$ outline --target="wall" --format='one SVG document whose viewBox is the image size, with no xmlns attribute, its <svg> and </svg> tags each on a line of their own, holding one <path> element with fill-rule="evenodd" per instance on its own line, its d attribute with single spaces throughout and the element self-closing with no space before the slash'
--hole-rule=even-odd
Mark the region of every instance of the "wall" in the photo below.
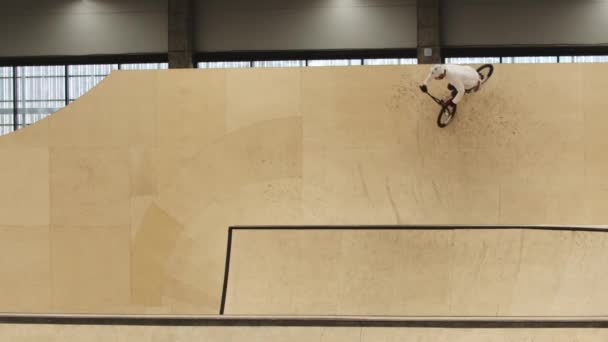
<svg viewBox="0 0 608 342">
<path fill-rule="evenodd" d="M 416 0 L 368 0 L 324 1 L 320 0 L 306 1 L 301 0 L 291 1 L 269 0 L 258 1 L 236 0 L 209 0 L 199 2 L 197 13 L 199 19 L 195 26 L 195 48 L 200 51 L 265 50 L 339 49 L 415 48 L 417 44 L 416 29 Z"/>
<path fill-rule="evenodd" d="M 147 53 L 163 53 L 167 51 L 167 4 L 165 0 L 130 0 L 126 1 L 114 0 L 107 1 L 95 0 L 26 0 L 22 1 L 5 1 L 0 12 L 0 57 L 21 56 L 76 55 Z"/>
<path fill-rule="evenodd" d="M 608 1 L 602 0 L 567 1 L 559 0 L 528 1 L 518 0 L 494 0 L 490 1 L 470 0 L 453 0 L 443 2 L 442 16 L 443 24 L 442 32 L 444 45 L 451 46 L 515 45 L 565 45 L 604 44 L 608 43 L 608 23 L 605 19 L 608 12 Z"/>
<path fill-rule="evenodd" d="M 292 1 L 266 0 L 253 2 L 242 0 L 206 0 L 196 2 L 195 49 L 202 52 L 250 50 L 357 49 L 415 48 L 417 44 L 416 0 L 372 0 Z M 4 3 L 0 12 L 0 57 L 21 56 L 117 54 L 138 53 L 165 53 L 167 49 L 167 4 L 165 0 L 144 1 L 140 0 L 117 1 L 26 0 Z M 608 0 L 587 0 L 581 1 L 547 0 L 531 2 L 520 0 L 455 0 L 443 2 L 443 42 L 446 46 L 607 44 L 608 25 L 604 19 L 608 10 Z"/>
</svg>

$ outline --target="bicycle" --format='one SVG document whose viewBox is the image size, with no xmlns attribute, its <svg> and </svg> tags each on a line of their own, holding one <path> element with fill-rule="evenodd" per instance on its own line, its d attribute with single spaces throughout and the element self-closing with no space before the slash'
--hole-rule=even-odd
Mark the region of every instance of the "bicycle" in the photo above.
<svg viewBox="0 0 608 342">
<path fill-rule="evenodd" d="M 456 113 L 457 105 L 449 101 L 447 103 L 441 99 L 437 98 L 428 92 L 426 92 L 435 102 L 441 106 L 441 109 L 437 118 L 437 123 L 438 127 L 443 128 L 447 126 L 452 120 Z M 494 67 L 490 64 L 484 64 L 476 69 L 480 76 L 481 80 L 479 86 L 472 88 L 466 90 L 465 93 L 469 93 L 475 90 L 489 80 L 493 73 Z M 452 96 L 450 100 L 454 98 L 457 92 L 455 88 L 448 86 L 451 91 Z"/>
</svg>

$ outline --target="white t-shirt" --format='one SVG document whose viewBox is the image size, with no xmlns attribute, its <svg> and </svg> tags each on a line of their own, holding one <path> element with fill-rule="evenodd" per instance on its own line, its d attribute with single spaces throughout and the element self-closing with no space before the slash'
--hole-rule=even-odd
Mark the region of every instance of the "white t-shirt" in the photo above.
<svg viewBox="0 0 608 342">
<path fill-rule="evenodd" d="M 461 100 L 465 93 L 465 90 L 473 88 L 477 86 L 480 79 L 480 77 L 475 68 L 465 65 L 445 64 L 446 73 L 446 77 L 444 78 L 458 90 L 456 97 L 451 101 L 456 104 Z M 427 85 L 429 81 L 433 79 L 432 75 L 429 73 L 423 84 Z"/>
</svg>

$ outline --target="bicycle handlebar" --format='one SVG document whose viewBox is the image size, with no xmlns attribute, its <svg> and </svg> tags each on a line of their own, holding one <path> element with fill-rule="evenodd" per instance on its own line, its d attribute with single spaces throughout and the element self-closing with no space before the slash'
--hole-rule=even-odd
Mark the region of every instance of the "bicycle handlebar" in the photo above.
<svg viewBox="0 0 608 342">
<path fill-rule="evenodd" d="M 439 99 L 432 95 L 428 92 L 425 93 L 430 97 L 438 104 L 443 106 L 444 102 L 443 100 Z"/>
</svg>

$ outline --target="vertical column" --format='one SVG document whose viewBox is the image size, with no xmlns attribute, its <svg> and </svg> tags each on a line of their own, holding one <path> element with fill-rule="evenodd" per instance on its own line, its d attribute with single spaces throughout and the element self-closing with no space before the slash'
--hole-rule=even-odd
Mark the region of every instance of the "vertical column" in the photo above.
<svg viewBox="0 0 608 342">
<path fill-rule="evenodd" d="M 441 63 L 441 59 L 440 48 L 441 44 L 440 39 L 440 0 L 417 0 L 417 38 L 418 42 L 417 55 L 419 64 L 432 64 Z"/>
<path fill-rule="evenodd" d="M 13 66 L 13 131 L 17 131 L 19 128 L 19 106 L 18 99 L 19 101 L 18 92 L 18 69 L 20 69 L 16 66 Z"/>
<path fill-rule="evenodd" d="M 193 35 L 194 9 L 192 0 L 168 0 L 168 50 L 169 68 L 193 68 Z"/>
</svg>

